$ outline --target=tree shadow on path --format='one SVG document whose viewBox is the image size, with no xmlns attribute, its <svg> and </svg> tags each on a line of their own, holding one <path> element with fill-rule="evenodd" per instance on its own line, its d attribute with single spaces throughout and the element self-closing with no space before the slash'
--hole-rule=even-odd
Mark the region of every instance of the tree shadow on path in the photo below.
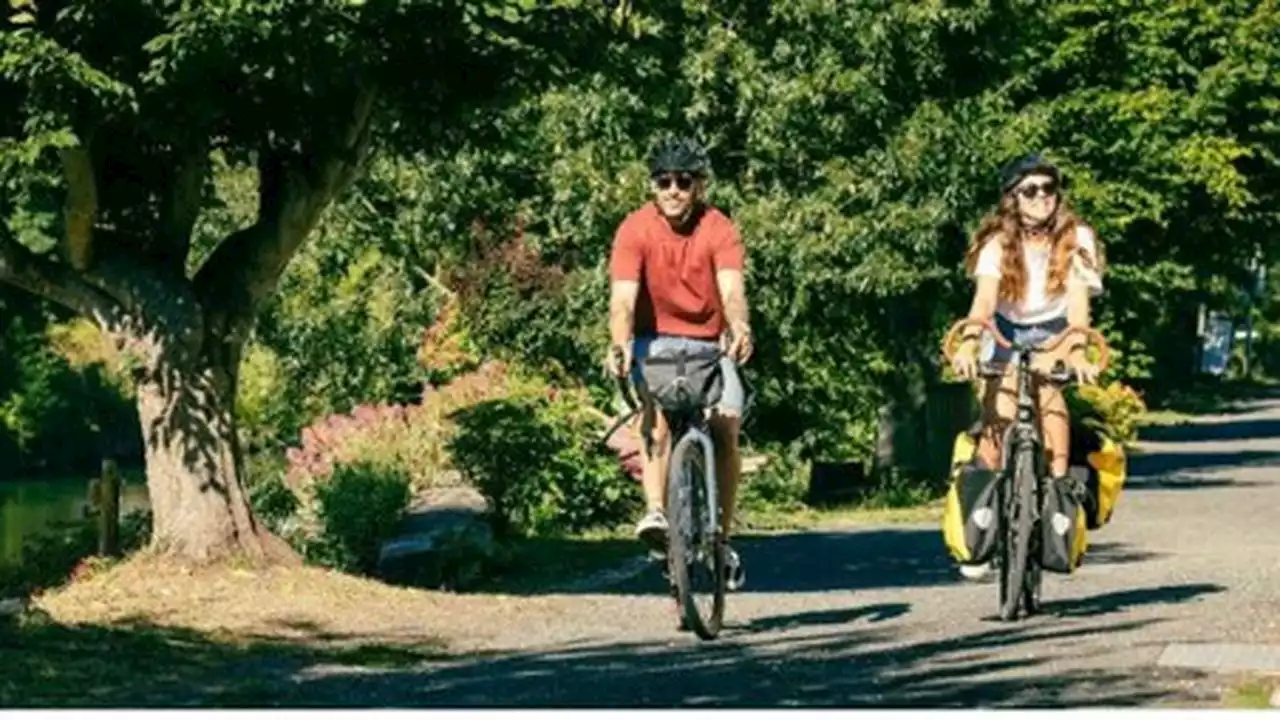
<svg viewBox="0 0 1280 720">
<path fill-rule="evenodd" d="M 303 683 L 299 689 L 314 698 L 396 698 L 416 705 L 442 707 L 770 707 L 789 706 L 972 707 L 1137 706 L 1159 701 L 1193 701 L 1193 695 L 1170 691 L 1168 682 L 1137 668 L 1073 669 L 1059 662 L 1095 658 L 1079 641 L 1094 634 L 1141 633 L 1159 620 L 1064 627 L 1049 617 L 973 633 L 902 643 L 885 629 L 853 627 L 799 636 L 732 636 L 711 643 L 678 636 L 670 643 L 655 642 L 543 648 L 483 661 L 463 661 L 369 676 L 334 676 Z"/>
<path fill-rule="evenodd" d="M 1151 426 L 1142 428 L 1139 433 L 1141 441 L 1159 443 L 1205 443 L 1268 439 L 1280 439 L 1280 419 L 1274 418 L 1243 419 L 1219 422 L 1204 422 L 1165 426 Z"/>
</svg>

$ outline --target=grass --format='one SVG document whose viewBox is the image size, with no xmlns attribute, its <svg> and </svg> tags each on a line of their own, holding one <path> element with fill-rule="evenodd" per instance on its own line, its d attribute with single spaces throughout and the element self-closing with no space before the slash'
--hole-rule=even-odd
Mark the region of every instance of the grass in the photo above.
<svg viewBox="0 0 1280 720">
<path fill-rule="evenodd" d="M 1228 708 L 1235 709 L 1267 709 L 1272 708 L 1271 697 L 1280 687 L 1280 678 L 1274 677 L 1249 677 L 1228 688 L 1223 697 L 1223 705 Z"/>
<path fill-rule="evenodd" d="M 533 538 L 517 541 L 509 547 L 504 570 L 479 584 L 472 592 L 529 595 L 555 592 L 566 584 L 602 571 L 613 569 L 641 555 L 643 550 L 628 528 L 621 528 L 560 538 Z"/>
<path fill-rule="evenodd" d="M 1188 418 L 1196 415 L 1237 413 L 1243 411 L 1247 401 L 1274 394 L 1280 390 L 1280 382 L 1270 379 L 1255 379 L 1251 380 L 1235 379 L 1222 380 L 1202 379 L 1188 384 L 1180 388 L 1163 392 L 1150 399 L 1151 415 L 1157 418 L 1161 417 Z"/>
<path fill-rule="evenodd" d="M 523 539 L 509 546 L 504 570 L 482 582 L 469 592 L 520 595 L 554 594 L 571 584 L 596 574 L 618 568 L 644 555 L 645 551 L 633 535 L 632 526 L 628 524 L 613 529 L 569 537 Z M 825 507 L 796 506 L 748 509 L 741 511 L 736 533 L 747 534 L 845 528 L 874 524 L 940 522 L 943 509 L 943 499 L 925 493 L 882 490 L 856 504 Z"/>
<path fill-rule="evenodd" d="M 345 674 L 403 668 L 462 652 L 476 653 L 506 624 L 542 623 L 561 610 L 542 598 L 461 595 L 397 587 L 316 568 L 190 567 L 142 554 L 32 600 L 31 607 L 21 617 L 0 617 L 0 707 L 59 707 L 341 705 L 357 702 L 336 676 L 326 681 L 301 682 L 298 674 L 309 668 L 340 666 Z"/>
<path fill-rule="evenodd" d="M 861 525 L 904 523 L 940 522 L 943 508 L 943 500 L 939 498 L 914 505 L 890 507 L 862 504 L 815 508 L 803 507 L 792 509 L 760 509 L 743 512 L 746 528 L 755 531 L 797 531 L 855 527 Z"/>
</svg>

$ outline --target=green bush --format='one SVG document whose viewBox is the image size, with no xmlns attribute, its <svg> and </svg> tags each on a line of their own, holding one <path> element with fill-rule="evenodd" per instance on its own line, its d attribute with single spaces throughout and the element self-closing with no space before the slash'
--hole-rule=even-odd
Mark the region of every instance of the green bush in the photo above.
<svg viewBox="0 0 1280 720">
<path fill-rule="evenodd" d="M 19 562 L 14 565 L 0 568 L 0 596 L 26 595 L 60 586 L 73 579 L 82 564 L 96 555 L 98 547 L 96 518 L 89 518 L 58 524 L 26 541 L 23 545 Z M 121 553 L 128 554 L 145 546 L 151 535 L 151 512 L 146 510 L 138 510 L 121 515 L 119 540 Z"/>
<path fill-rule="evenodd" d="M 782 449 L 768 453 L 768 460 L 757 472 L 744 476 L 738 504 L 742 511 L 793 511 L 804 507 L 807 495 L 809 464 L 801 459 L 797 449 Z"/>
<path fill-rule="evenodd" d="M 317 517 L 320 526 L 318 536 L 308 543 L 306 554 L 310 561 L 346 572 L 372 574 L 376 568 L 381 546 L 393 537 L 406 512 L 410 498 L 410 477 L 404 470 L 396 467 L 365 462 L 337 465 L 327 480 L 316 485 Z"/>
<path fill-rule="evenodd" d="M 257 518 L 261 520 L 267 528 L 276 533 L 287 536 L 290 520 L 295 517 L 299 504 L 297 497 L 284 481 L 288 465 L 285 458 L 277 454 L 264 452 L 250 456 L 246 481 L 246 488 L 250 504 Z"/>
<path fill-rule="evenodd" d="M 500 535 L 530 536 L 569 533 L 616 524 L 636 510 L 637 490 L 635 482 L 624 476 L 615 457 L 598 443 L 601 425 L 580 400 L 550 390 L 545 396 L 515 397 L 485 401 L 456 412 L 453 417 L 458 429 L 449 446 L 454 465 L 491 503 L 495 531 Z"/>
</svg>

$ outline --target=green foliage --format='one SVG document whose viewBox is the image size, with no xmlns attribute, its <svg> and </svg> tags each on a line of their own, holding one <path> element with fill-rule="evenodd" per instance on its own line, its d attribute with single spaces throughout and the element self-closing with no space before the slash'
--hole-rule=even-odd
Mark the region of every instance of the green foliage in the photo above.
<svg viewBox="0 0 1280 720">
<path fill-rule="evenodd" d="M 265 453 L 252 456 L 245 481 L 251 507 L 256 517 L 264 523 L 271 531 L 288 537 L 290 529 L 290 523 L 297 514 L 299 504 L 297 497 L 285 482 L 287 464 L 282 455 Z"/>
<path fill-rule="evenodd" d="M 91 517 L 83 520 L 61 523 L 27 540 L 23 545 L 20 559 L 12 565 L 0 567 L 0 596 L 27 595 L 58 587 L 75 578 L 90 561 L 95 559 L 98 548 L 97 518 Z M 121 515 L 119 541 L 122 554 L 127 555 L 145 546 L 151 535 L 151 514 L 147 511 L 135 511 Z"/>
<path fill-rule="evenodd" d="M 1066 396 L 1073 426 L 1099 431 L 1121 445 L 1130 446 L 1137 442 L 1139 425 L 1147 409 L 1145 402 L 1133 388 L 1120 382 L 1112 382 L 1105 385 L 1081 386 L 1069 391 Z"/>
<path fill-rule="evenodd" d="M 485 401 L 458 411 L 452 417 L 459 427 L 448 448 L 456 468 L 491 502 L 496 530 L 500 535 L 530 536 L 569 533 L 615 524 L 635 511 L 637 494 L 634 482 L 622 475 L 616 458 L 599 446 L 600 420 L 582 409 L 582 398 L 568 398 L 554 394 L 550 396 L 521 396 Z"/>
<path fill-rule="evenodd" d="M 95 357 L 83 337 L 82 328 L 74 323 L 62 324 L 40 304 L 9 291 L 0 293 L 0 311 L 8 317 L 0 326 L 0 464 L 16 475 L 97 471 L 103 452 L 112 452 L 131 462 L 139 457 L 141 448 L 137 436 L 137 421 L 130 388 L 110 358 Z"/>
<path fill-rule="evenodd" d="M 765 464 L 754 473 L 745 474 L 738 504 L 743 511 L 794 511 L 805 507 L 808 491 L 809 464 L 799 458 L 795 449 L 768 452 Z"/>
<path fill-rule="evenodd" d="M 112 24 L 127 27 L 96 44 L 104 8 L 50 2 L 3 40 L 0 95 L 19 111 L 4 119 L 0 205 L 8 235 L 43 253 L 60 230 L 61 182 L 50 150 L 84 140 L 71 110 L 123 119 L 102 124 L 96 137 L 135 139 L 109 158 L 144 180 L 103 188 L 104 221 L 129 233 L 155 219 L 149 188 L 164 186 L 172 157 L 192 139 L 214 137 L 214 186 L 198 224 L 189 273 L 224 237 L 258 220 L 257 138 L 273 136 L 302 147 L 326 148 L 345 115 L 355 79 L 377 81 L 385 153 L 321 222 L 322 242 L 305 245 L 281 279 L 279 298 L 266 307 L 243 361 L 238 418 L 252 449 L 266 451 L 293 443 L 310 420 L 381 401 L 411 403 L 424 383 L 442 384 L 493 358 L 524 364 L 566 386 L 581 380 L 599 402 L 611 391 L 601 372 L 609 245 L 619 221 L 646 199 L 644 150 L 660 132 L 690 129 L 709 143 L 716 168 L 711 197 L 740 223 L 749 254 L 748 286 L 759 351 L 749 370 L 760 394 L 748 435 L 756 444 L 789 448 L 796 461 L 867 458 L 875 438 L 875 413 L 889 399 L 908 406 L 938 374 L 936 346 L 944 327 L 966 310 L 972 286 L 959 272 L 966 236 L 995 201 L 995 170 L 1014 154 L 1045 148 L 1070 170 L 1075 207 L 1098 231 L 1109 263 L 1094 316 L 1114 348 L 1111 376 L 1154 396 L 1185 383 L 1193 370 L 1197 306 L 1237 309 L 1252 256 L 1274 266 L 1280 227 L 1280 18 L 1275 2 L 1174 2 L 834 3 L 661 0 L 614 14 L 614 33 L 600 33 L 603 10 L 561 4 L 338 3 L 301 6 L 280 2 L 178 11 L 111 2 Z M 535 50 L 548 30 L 561 34 L 584 71 L 560 76 L 539 72 L 558 64 Z M 556 513 L 555 492 L 529 492 L 517 501 L 536 520 Z M 785 469 L 743 499 L 796 498 Z M 515 422 L 513 401 L 502 398 L 473 420 Z M 439 73 L 399 73 L 413 52 Z M 204 91 L 213 81 L 245 90 L 234 96 Z M 440 28 L 425 47 L 417 29 Z M 27 416 L 47 406 L 24 399 Z M 527 428 L 528 443 L 550 442 Z"/>
<path fill-rule="evenodd" d="M 317 512 L 321 527 L 320 535 L 306 546 L 306 555 L 310 561 L 347 572 L 370 574 L 375 570 L 382 545 L 393 537 L 398 526 L 402 521 L 410 499 L 410 482 L 407 473 L 390 466 L 363 462 L 336 466 L 328 480 L 316 486 Z"/>
</svg>

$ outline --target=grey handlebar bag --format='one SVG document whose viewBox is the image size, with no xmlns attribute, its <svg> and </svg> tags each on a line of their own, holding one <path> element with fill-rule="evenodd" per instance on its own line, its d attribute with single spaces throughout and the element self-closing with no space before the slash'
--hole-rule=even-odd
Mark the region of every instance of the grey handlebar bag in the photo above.
<svg viewBox="0 0 1280 720">
<path fill-rule="evenodd" d="M 723 391 L 723 378 L 719 352 L 705 352 L 694 354 L 680 352 L 669 355 L 665 354 L 644 358 L 639 366 L 646 391 L 662 409 L 672 414 L 698 412 L 717 403 Z"/>
<path fill-rule="evenodd" d="M 670 355 L 649 356 L 640 361 L 640 373 L 643 384 L 640 395 L 652 397 L 653 403 L 647 403 L 642 422 L 641 432 L 646 448 L 652 451 L 652 431 L 654 420 L 655 405 L 670 414 L 695 414 L 719 402 L 723 391 L 723 377 L 719 352 L 691 354 L 680 352 Z"/>
</svg>

